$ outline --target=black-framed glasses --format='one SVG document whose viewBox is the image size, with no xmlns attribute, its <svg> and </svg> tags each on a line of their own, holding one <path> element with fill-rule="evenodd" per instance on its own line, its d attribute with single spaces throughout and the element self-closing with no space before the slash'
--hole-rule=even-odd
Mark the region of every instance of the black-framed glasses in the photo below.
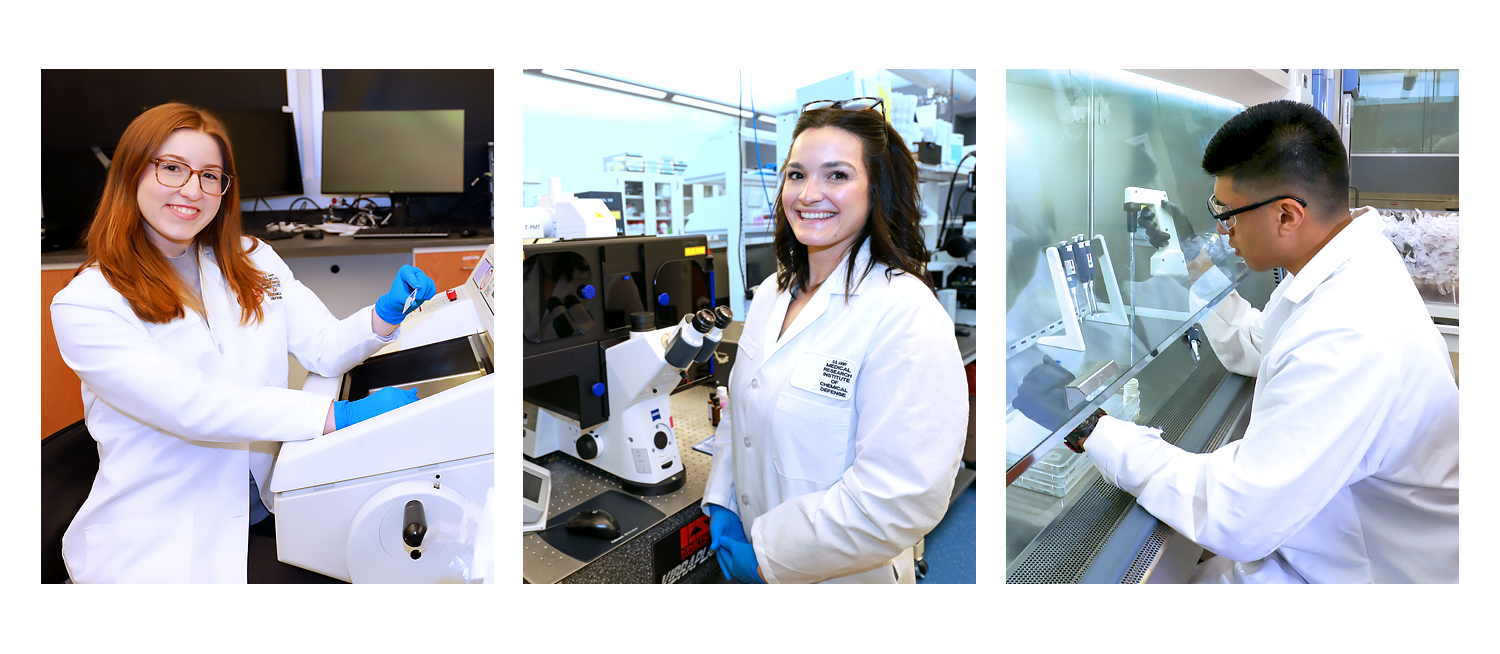
<svg viewBox="0 0 1500 654">
<path fill-rule="evenodd" d="M 802 108 L 802 112 L 826 108 L 843 109 L 853 111 L 859 111 L 879 107 L 883 118 L 885 116 L 883 99 L 874 97 L 858 97 L 842 101 L 822 100 L 814 101 L 804 104 Z"/>
<path fill-rule="evenodd" d="M 169 159 L 156 158 L 151 161 L 155 167 L 155 177 L 159 184 L 174 188 L 180 188 L 186 185 L 194 174 L 198 175 L 200 187 L 205 193 L 221 197 L 226 193 L 232 181 L 232 177 L 220 170 L 214 169 L 196 170 L 184 163 Z"/>
<path fill-rule="evenodd" d="M 1279 196 L 1260 202 L 1245 206 L 1238 209 L 1233 209 L 1218 200 L 1215 196 L 1211 194 L 1207 204 L 1211 216 L 1220 221 L 1226 230 L 1233 228 L 1237 222 L 1237 215 L 1244 213 L 1281 200 L 1288 199 L 1294 200 L 1305 209 L 1308 205 L 1305 201 L 1296 197 L 1287 195 Z"/>
</svg>

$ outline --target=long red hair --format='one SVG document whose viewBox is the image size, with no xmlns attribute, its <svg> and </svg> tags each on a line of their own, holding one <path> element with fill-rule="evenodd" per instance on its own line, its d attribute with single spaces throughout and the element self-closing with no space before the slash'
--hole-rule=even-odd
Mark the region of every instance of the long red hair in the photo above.
<svg viewBox="0 0 1500 654">
<path fill-rule="evenodd" d="M 204 312 L 160 250 L 149 240 L 137 199 L 139 181 L 164 141 L 177 129 L 191 129 L 205 133 L 217 141 L 223 157 L 225 172 L 232 177 L 237 173 L 228 134 L 223 124 L 206 110 L 181 103 L 169 103 L 150 108 L 131 122 L 120 139 L 109 169 L 105 189 L 86 237 L 87 259 L 74 275 L 97 263 L 107 282 L 129 302 L 135 314 L 144 322 L 161 323 L 185 317 L 185 306 Z M 241 241 L 241 217 L 237 185 L 231 183 L 216 216 L 195 236 L 194 245 L 213 248 L 217 265 L 242 308 L 241 325 L 263 320 L 262 304 L 272 288 L 262 272 L 253 265 Z"/>
</svg>

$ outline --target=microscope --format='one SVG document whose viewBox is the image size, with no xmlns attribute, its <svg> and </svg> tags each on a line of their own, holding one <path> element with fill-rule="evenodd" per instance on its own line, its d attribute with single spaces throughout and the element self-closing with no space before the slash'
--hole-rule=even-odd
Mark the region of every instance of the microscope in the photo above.
<svg viewBox="0 0 1500 654">
<path fill-rule="evenodd" d="M 654 329 L 655 316 L 648 312 L 632 312 L 630 338 L 605 350 L 610 419 L 588 430 L 581 429 L 578 422 L 532 404 L 522 403 L 527 422 L 524 438 L 524 453 L 534 457 L 559 450 L 618 477 L 632 493 L 650 496 L 671 492 L 683 486 L 685 475 L 670 406 L 671 391 L 683 381 L 684 370 L 694 363 L 704 363 L 711 357 L 732 317 L 729 307 L 719 307 L 713 311 L 701 310 L 669 328 Z"/>
<path fill-rule="evenodd" d="M 678 387 L 712 378 L 715 362 L 712 355 L 733 316 L 727 307 L 712 308 L 712 264 L 704 235 L 677 237 L 653 236 L 573 239 L 523 245 L 523 455 L 536 459 L 558 451 L 609 474 L 629 493 L 648 497 L 669 493 L 683 487 L 686 477 L 670 406 L 670 395 Z"/>
</svg>

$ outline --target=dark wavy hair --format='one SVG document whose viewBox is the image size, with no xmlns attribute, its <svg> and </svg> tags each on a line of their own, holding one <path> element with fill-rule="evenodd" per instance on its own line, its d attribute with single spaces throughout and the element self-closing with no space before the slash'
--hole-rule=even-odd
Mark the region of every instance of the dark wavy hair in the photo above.
<svg viewBox="0 0 1500 654">
<path fill-rule="evenodd" d="M 794 129 L 793 141 L 809 128 L 830 127 L 841 129 L 857 137 L 862 142 L 863 160 L 869 179 L 869 216 L 863 228 L 851 245 L 847 259 L 846 298 L 878 262 L 888 267 L 887 278 L 907 273 L 932 288 L 926 276 L 926 263 L 931 256 L 924 243 L 920 221 L 918 168 L 907 144 L 878 110 L 851 110 L 828 108 L 802 112 Z M 784 173 L 776 198 L 774 248 L 779 265 L 776 277 L 779 292 L 791 289 L 806 290 L 810 275 L 807 247 L 798 241 L 792 229 L 781 198 L 785 185 Z M 871 260 L 856 278 L 856 255 L 867 241 L 871 244 Z"/>
</svg>

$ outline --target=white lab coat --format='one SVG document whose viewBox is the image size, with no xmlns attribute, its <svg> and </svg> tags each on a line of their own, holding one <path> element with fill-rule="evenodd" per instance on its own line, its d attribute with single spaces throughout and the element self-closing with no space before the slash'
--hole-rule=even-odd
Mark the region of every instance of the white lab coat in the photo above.
<svg viewBox="0 0 1500 654">
<path fill-rule="evenodd" d="M 1104 478 L 1137 497 L 1143 508 L 1221 558 L 1200 564 L 1195 582 L 1457 582 L 1459 577 L 1458 393 L 1447 351 L 1392 244 L 1382 235 L 1383 223 L 1374 213 L 1353 220 L 1296 275 L 1283 279 L 1261 312 L 1233 292 L 1202 323 L 1208 340 L 1228 370 L 1256 377 L 1252 417 L 1244 438 L 1210 453 L 1190 454 L 1159 439 L 1160 432 L 1110 418 L 1103 419 L 1084 445 Z"/>
<path fill-rule="evenodd" d="M 904 552 L 933 528 L 946 512 L 967 431 L 967 382 L 950 319 L 927 286 L 906 274 L 887 281 L 885 266 L 877 264 L 845 303 L 846 259 L 812 296 L 781 338 L 777 337 L 791 300 L 789 292 L 776 293 L 774 274 L 764 281 L 749 311 L 730 378 L 730 412 L 718 427 L 704 504 L 717 504 L 737 512 L 754 547 L 762 575 L 769 583 L 894 583 Z M 857 271 L 862 270 L 869 256 L 868 243 L 858 254 Z"/>
<path fill-rule="evenodd" d="M 80 376 L 86 423 L 99 448 L 100 468 L 89 496 L 63 537 L 63 555 L 73 582 L 246 582 L 249 491 L 247 472 L 253 473 L 266 505 L 271 506 L 267 482 L 279 441 L 311 439 L 321 434 L 330 398 L 287 389 L 288 351 L 310 371 L 326 376 L 339 376 L 397 336 L 381 339 L 372 332 L 369 307 L 339 322 L 309 289 L 302 285 L 270 247 L 262 243 L 250 257 L 258 268 L 279 284 L 264 306 L 264 321 L 246 327 L 240 324 L 241 309 L 208 248 L 199 251 L 200 282 L 208 320 L 189 309 L 185 318 L 162 324 L 143 323 L 95 265 L 82 272 L 54 297 L 50 312 L 63 359 Z"/>
</svg>

